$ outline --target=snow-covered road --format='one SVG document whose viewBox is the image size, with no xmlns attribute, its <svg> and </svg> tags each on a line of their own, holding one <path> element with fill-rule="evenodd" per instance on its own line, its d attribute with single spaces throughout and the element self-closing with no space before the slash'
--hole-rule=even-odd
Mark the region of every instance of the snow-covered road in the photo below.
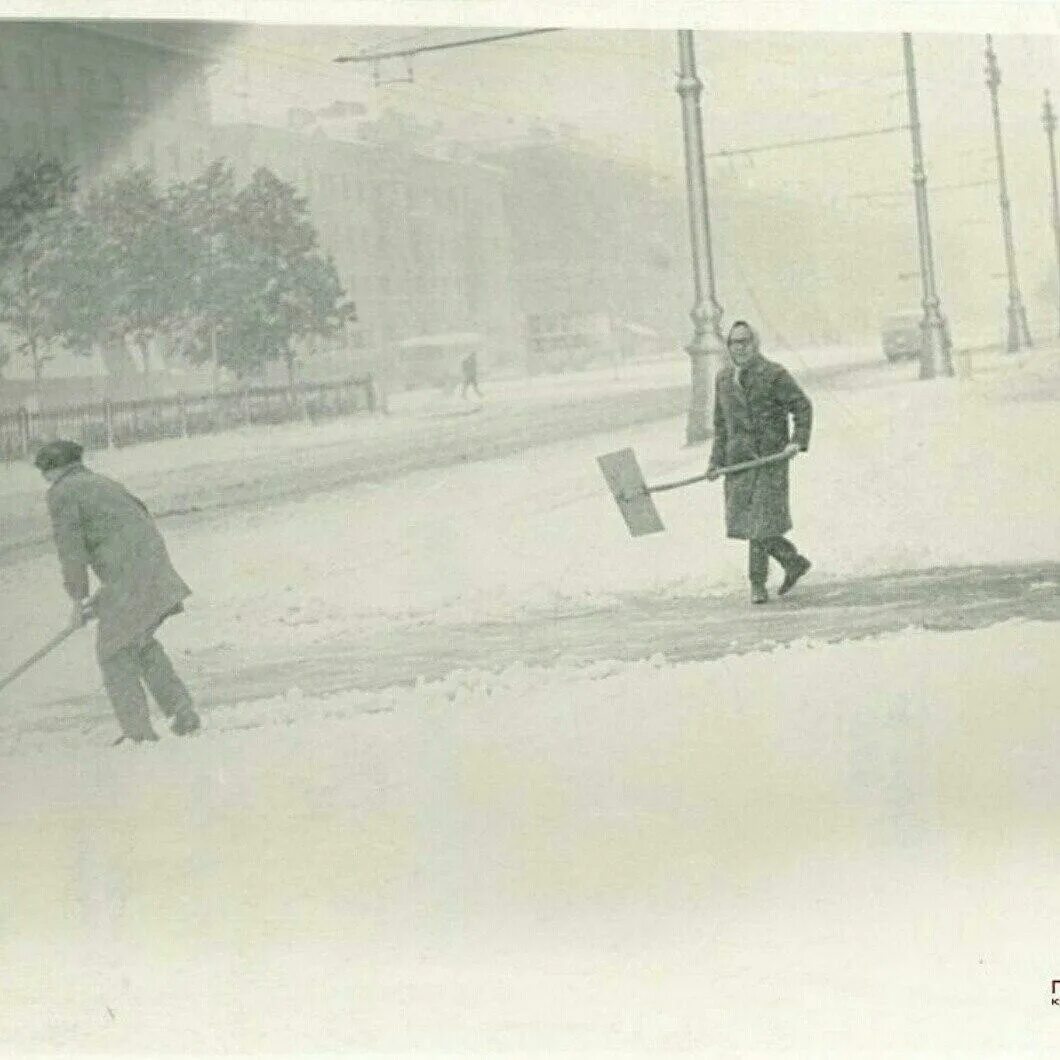
<svg viewBox="0 0 1060 1060">
<path fill-rule="evenodd" d="M 165 638 L 194 671 L 217 672 L 212 661 L 226 656 L 236 670 L 350 644 L 384 631 L 396 638 L 408 627 L 537 620 L 616 605 L 633 593 L 669 599 L 704 599 L 746 591 L 746 548 L 723 537 L 720 487 L 704 484 L 660 495 L 658 502 L 667 533 L 631 540 L 596 467 L 596 455 L 632 444 L 650 481 L 680 478 L 703 469 L 704 452 L 680 448 L 682 422 L 672 419 L 554 442 L 498 458 L 416 471 L 391 481 L 354 483 L 299 499 L 165 524 L 175 564 L 195 590 L 186 615 L 166 625 Z M 1055 443 L 1056 405 L 1048 389 L 1056 374 L 1057 354 L 1039 350 L 1037 357 L 976 380 L 914 384 L 903 374 L 870 377 L 874 385 L 855 388 L 851 375 L 812 388 L 817 422 L 811 452 L 794 464 L 795 539 L 816 563 L 806 587 L 919 570 L 1055 562 L 1060 524 L 1055 498 L 1060 462 Z M 0 669 L 5 669 L 46 641 L 67 614 L 51 554 L 0 568 L 0 595 L 14 621 L 0 627 Z M 87 633 L 19 681 L 18 700 L 30 706 L 99 690 Z"/>
</svg>

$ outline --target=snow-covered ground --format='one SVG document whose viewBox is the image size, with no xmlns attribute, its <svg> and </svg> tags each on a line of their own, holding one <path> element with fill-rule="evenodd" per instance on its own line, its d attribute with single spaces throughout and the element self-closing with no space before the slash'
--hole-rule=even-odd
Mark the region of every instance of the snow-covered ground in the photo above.
<svg viewBox="0 0 1060 1060">
<path fill-rule="evenodd" d="M 841 644 L 803 643 L 709 662 L 610 662 L 453 673 L 441 682 L 312 698 L 292 688 L 226 710 L 225 727 L 148 748 L 101 748 L 72 731 L 48 732 L 46 700 L 96 683 L 87 633 L 1 695 L 42 711 L 38 732 L 1 731 L 0 1049 L 153 1053 L 369 1051 L 546 1055 L 562 1051 L 754 1056 L 1053 1056 L 1060 1040 L 1050 981 L 1060 978 L 1055 873 L 1060 795 L 1055 623 L 1021 621 L 956 634 L 914 630 Z M 744 587 L 744 548 L 723 538 L 719 487 L 704 484 L 657 498 L 668 533 L 630 540 L 594 464 L 596 454 L 633 444 L 650 482 L 700 471 L 705 451 L 678 449 L 682 424 L 673 421 L 204 522 L 171 523 L 166 533 L 178 567 L 198 592 L 164 637 L 179 658 L 227 648 L 247 660 L 388 626 L 471 621 L 600 605 L 628 593 L 700 596 Z M 903 374 L 870 390 L 817 388 L 815 441 L 795 467 L 795 535 L 823 580 L 935 566 L 1057 560 L 1057 353 L 1044 351 L 959 379 L 912 385 Z M 66 614 L 54 560 L 43 557 L 1 569 L 0 668 L 38 646 Z"/>
<path fill-rule="evenodd" d="M 313 699 L 291 696 L 237 708 L 234 729 L 127 751 L 43 741 L 4 761 L 0 1040 L 16 1056 L 38 1048 L 142 1054 L 321 1050 L 546 1055 L 562 1050 L 731 1056 L 1054 1056 L 1060 1031 L 1048 997 L 1057 969 L 1055 864 L 1060 724 L 1055 713 L 1055 626 L 1015 623 L 964 634 L 907 633 L 854 644 L 795 647 L 701 664 L 644 663 L 464 674 L 421 688 Z"/>
</svg>

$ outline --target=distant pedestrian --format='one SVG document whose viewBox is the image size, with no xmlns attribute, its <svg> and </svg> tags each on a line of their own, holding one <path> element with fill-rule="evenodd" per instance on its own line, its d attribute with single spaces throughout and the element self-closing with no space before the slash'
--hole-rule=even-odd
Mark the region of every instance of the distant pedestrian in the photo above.
<svg viewBox="0 0 1060 1060">
<path fill-rule="evenodd" d="M 461 361 L 462 381 L 462 388 L 461 395 L 463 399 L 467 398 L 469 388 L 473 388 L 476 395 L 481 399 L 482 395 L 478 383 L 478 360 L 476 351 L 472 351 Z"/>
<path fill-rule="evenodd" d="M 201 727 L 191 697 L 154 635 L 164 619 L 182 610 L 190 590 L 174 569 L 160 533 L 143 503 L 117 482 L 84 468 L 81 445 L 60 439 L 43 445 L 36 453 L 35 464 L 49 483 L 47 502 L 66 590 L 73 601 L 73 623 L 81 624 L 93 617 L 98 618 L 97 656 L 106 689 L 124 738 L 136 742 L 158 740 L 149 716 L 145 686 L 171 723 L 172 731 L 183 736 Z M 95 595 L 90 596 L 89 568 L 101 583 Z"/>
<path fill-rule="evenodd" d="M 812 405 L 786 368 L 761 356 L 757 335 L 745 321 L 733 323 L 727 341 L 730 363 L 721 368 L 716 379 L 714 415 L 714 437 L 707 475 L 713 480 L 721 467 L 782 452 L 794 455 L 808 450 L 812 423 Z M 784 535 L 792 528 L 789 501 L 789 460 L 763 467 L 726 476 L 724 483 L 727 537 L 749 541 L 748 569 L 753 603 L 768 602 L 766 585 L 770 555 L 781 565 L 785 575 L 778 594 L 786 594 L 812 565 Z"/>
</svg>

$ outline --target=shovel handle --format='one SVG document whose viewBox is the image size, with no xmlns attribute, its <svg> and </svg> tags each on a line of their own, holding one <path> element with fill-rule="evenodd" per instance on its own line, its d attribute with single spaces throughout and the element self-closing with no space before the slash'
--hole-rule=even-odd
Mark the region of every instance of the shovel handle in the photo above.
<svg viewBox="0 0 1060 1060">
<path fill-rule="evenodd" d="M 785 452 L 780 452 L 771 455 L 731 465 L 717 469 L 718 475 L 728 475 L 758 468 L 791 459 L 793 455 Z M 692 477 L 668 483 L 652 486 L 645 488 L 648 494 L 665 491 L 700 482 L 707 479 L 707 475 L 703 473 Z"/>
<path fill-rule="evenodd" d="M 0 690 L 11 683 L 61 644 L 81 626 L 69 625 L 56 635 L 42 648 L 27 659 L 2 679 L 0 679 Z"/>
</svg>

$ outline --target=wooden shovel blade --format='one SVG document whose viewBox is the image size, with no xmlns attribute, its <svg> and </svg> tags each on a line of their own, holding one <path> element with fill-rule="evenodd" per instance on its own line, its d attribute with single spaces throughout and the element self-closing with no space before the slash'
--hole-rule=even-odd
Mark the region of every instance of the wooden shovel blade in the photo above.
<svg viewBox="0 0 1060 1060">
<path fill-rule="evenodd" d="M 606 481 L 624 519 L 631 535 L 635 537 L 665 530 L 652 498 L 647 490 L 646 484 L 632 448 L 622 450 L 600 456 L 597 460 Z"/>
</svg>

